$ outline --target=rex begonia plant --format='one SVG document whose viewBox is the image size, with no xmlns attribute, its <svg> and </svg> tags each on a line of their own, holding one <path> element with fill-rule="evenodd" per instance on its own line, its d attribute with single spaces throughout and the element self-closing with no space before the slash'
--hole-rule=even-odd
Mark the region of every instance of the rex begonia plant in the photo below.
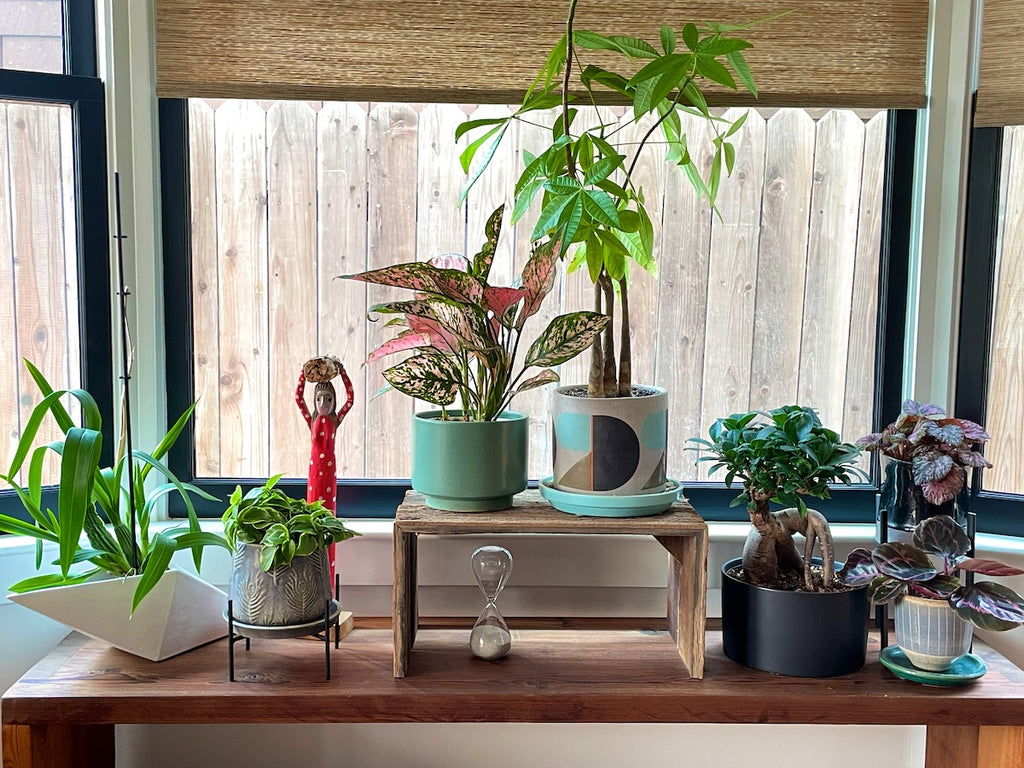
<svg viewBox="0 0 1024 768">
<path fill-rule="evenodd" d="M 914 530 L 913 543 L 895 542 L 880 544 L 871 551 L 859 547 L 851 553 L 843 569 L 844 582 L 854 586 L 869 585 L 868 594 L 874 604 L 887 604 L 904 595 L 947 601 L 960 617 L 983 629 L 1003 631 L 1024 624 L 1024 600 L 1013 590 L 1001 584 L 988 581 L 965 585 L 957 575 L 958 570 L 991 576 L 1007 576 L 1024 575 L 1024 571 L 993 560 L 970 558 L 971 540 L 949 515 L 939 515 L 922 521 Z M 934 555 L 942 563 L 939 568 L 929 555 Z"/>
<path fill-rule="evenodd" d="M 921 487 L 926 500 L 937 505 L 955 498 L 966 484 L 966 468 L 988 468 L 992 466 L 978 450 L 991 438 L 983 427 L 970 420 L 945 416 L 944 410 L 934 404 L 922 403 L 909 399 L 903 403 L 899 417 L 881 432 L 867 435 L 857 440 L 857 445 L 868 451 L 878 451 L 894 459 L 910 463 L 915 484 Z"/>
<path fill-rule="evenodd" d="M 558 374 L 550 369 L 569 360 L 588 348 L 610 319 L 598 313 L 582 311 L 556 316 L 527 350 L 520 364 L 517 358 L 525 322 L 537 312 L 554 284 L 559 244 L 551 240 L 535 247 L 516 286 L 496 287 L 487 282 L 501 230 L 504 206 L 493 211 L 486 224 L 486 243 L 470 262 L 463 256 L 445 255 L 423 262 L 401 264 L 340 277 L 415 291 L 413 300 L 374 305 L 369 312 L 400 315 L 390 322 L 404 329 L 369 355 L 367 363 L 394 353 L 412 351 L 414 355 L 383 372 L 393 389 L 445 408 L 459 399 L 465 421 L 497 420 L 515 394 L 558 380 Z M 546 369 L 523 380 L 530 367 Z"/>
</svg>

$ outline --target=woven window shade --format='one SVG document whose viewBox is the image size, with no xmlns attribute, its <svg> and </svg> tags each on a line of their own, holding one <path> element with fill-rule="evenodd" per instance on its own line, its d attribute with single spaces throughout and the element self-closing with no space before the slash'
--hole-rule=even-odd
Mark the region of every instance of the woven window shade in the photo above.
<svg viewBox="0 0 1024 768">
<path fill-rule="evenodd" d="M 1020 96 L 1024 90 L 1024 50 L 1021 46 L 1021 41 L 1024 37 L 1024 0 L 985 0 L 983 7 L 981 47 L 975 121 L 975 126 L 984 127 L 1024 124 L 1024 99 Z"/>
<path fill-rule="evenodd" d="M 564 28 L 565 0 L 156 0 L 158 96 L 183 97 L 478 103 L 517 103 Z M 920 107 L 925 103 L 925 67 L 928 0 L 634 0 L 630 3 L 580 0 L 575 27 L 605 34 L 632 34 L 656 43 L 662 22 L 680 28 L 686 21 L 746 22 L 794 9 L 793 13 L 747 32 L 755 47 L 747 56 L 765 106 Z M 744 103 L 723 88 L 709 97 L 713 104 Z"/>
</svg>

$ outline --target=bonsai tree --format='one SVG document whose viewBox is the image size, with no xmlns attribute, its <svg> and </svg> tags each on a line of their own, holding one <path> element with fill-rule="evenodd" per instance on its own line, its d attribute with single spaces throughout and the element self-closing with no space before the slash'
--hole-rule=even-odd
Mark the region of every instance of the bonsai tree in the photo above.
<svg viewBox="0 0 1024 768">
<path fill-rule="evenodd" d="M 530 239 L 552 242 L 559 258 L 573 250 L 569 271 L 585 265 L 595 288 L 594 312 L 613 315 L 616 292 L 621 303 L 620 358 L 616 365 L 613 323 L 593 342 L 588 395 L 596 398 L 632 395 L 628 263 L 630 259 L 654 273 L 654 229 L 641 189 L 632 178 L 639 159 L 660 130 L 667 150 L 666 160 L 682 167 L 695 190 L 713 205 L 722 174 L 732 172 L 736 152 L 729 139 L 739 130 L 746 116 L 731 123 L 711 115 L 701 84 L 713 83 L 737 90 L 739 84 L 756 97 L 757 91 L 743 52 L 753 44 L 732 34 L 749 26 L 696 25 L 662 26 L 656 44 L 628 35 L 607 35 L 573 29 L 577 0 L 570 0 L 565 29 L 513 116 L 468 120 L 456 129 L 456 140 L 469 133 L 473 138 L 460 158 L 468 177 L 462 199 L 480 177 L 513 121 L 538 121 L 538 111 L 562 107 L 551 128 L 551 143 L 535 156 L 524 153 L 525 166 L 515 186 L 514 222 L 524 215 L 540 192 L 542 209 Z M 627 126 L 605 125 L 575 132 L 573 126 L 579 92 L 592 105 L 611 97 L 631 104 L 633 125 L 651 113 L 655 121 L 636 146 L 620 149 L 613 147 L 614 134 Z M 703 118 L 714 131 L 714 158 L 706 180 L 690 152 L 679 113 L 693 114 Z M 626 58 L 628 69 L 621 73 L 581 61 L 581 51 L 608 52 Z"/>
<path fill-rule="evenodd" d="M 868 596 L 874 604 L 888 604 L 905 594 L 931 599 L 947 601 L 960 617 L 983 629 L 1002 631 L 1024 624 L 1024 600 L 1012 589 L 991 581 L 963 584 L 957 573 L 963 571 L 992 576 L 1023 575 L 1024 571 L 996 561 L 969 557 L 972 542 L 949 515 L 940 515 L 922 521 L 915 529 L 912 543 L 896 542 L 882 544 L 869 551 L 860 547 L 851 553 L 843 569 L 844 583 L 855 586 L 869 585 Z"/>
<path fill-rule="evenodd" d="M 815 411 L 807 407 L 789 405 L 764 413 L 754 411 L 716 420 L 709 430 L 710 440 L 690 438 L 696 445 L 693 449 L 707 452 L 697 460 L 715 462 L 710 471 L 724 470 L 727 488 L 739 479 L 744 489 L 731 505 L 745 503 L 753 527 L 743 549 L 743 569 L 745 578 L 754 584 L 784 588 L 795 588 L 802 583 L 804 589 L 814 592 L 834 585 L 834 546 L 828 522 L 820 513 L 807 507 L 802 496 L 807 495 L 821 499 L 829 498 L 829 484 L 837 481 L 849 485 L 859 448 L 841 441 L 838 434 L 824 427 Z M 820 577 L 811 567 L 811 554 L 816 540 L 819 544 L 823 563 Z M 807 537 L 803 557 L 798 552 L 792 538 L 795 532 Z M 786 509 L 771 511 L 770 503 L 785 505 Z"/>
<path fill-rule="evenodd" d="M 988 468 L 992 466 L 978 450 L 991 438 L 983 427 L 969 420 L 945 416 L 945 411 L 933 404 L 922 403 L 909 399 L 903 403 L 899 417 L 881 432 L 867 435 L 857 440 L 857 444 L 867 451 L 878 451 L 894 459 L 910 463 L 914 482 L 921 487 L 926 501 L 939 505 L 955 498 L 965 486 L 967 468 Z"/>
<path fill-rule="evenodd" d="M 190 549 L 199 571 L 203 546 L 229 547 L 223 536 L 201 531 L 190 495 L 216 501 L 215 497 L 190 484 L 181 482 L 162 462 L 195 409 L 190 405 L 151 453 L 132 451 L 131 478 L 125 478 L 127 459 L 124 434 L 120 440 L 113 467 L 101 467 L 101 416 L 96 400 L 85 390 L 55 390 L 32 362 L 24 361 L 43 398 L 30 415 L 6 475 L 0 475 L 15 491 L 33 522 L 0 514 L 0 532 L 30 536 L 36 539 L 36 567 L 42 566 L 43 541 L 57 544 L 59 573 L 41 575 L 20 581 L 9 588 L 16 592 L 81 583 L 101 572 L 123 577 L 141 575 L 133 599 L 133 611 L 166 572 L 175 551 Z M 161 497 L 177 492 L 185 502 L 188 518 L 187 524 L 155 533 L 150 529 L 153 508 Z M 42 508 L 41 466 L 47 450 L 61 455 L 57 511 Z M 63 431 L 65 439 L 32 448 L 41 423 L 49 412 Z M 60 399 L 70 393 L 82 406 L 83 426 L 76 426 Z M 28 458 L 27 486 L 23 488 L 14 479 Z M 154 470 L 166 480 L 147 491 L 146 480 Z M 92 569 L 72 571 L 73 564 L 91 562 Z M 80 542 L 84 531 L 88 546 Z"/>
<path fill-rule="evenodd" d="M 535 247 L 516 287 L 494 287 L 487 282 L 502 224 L 504 205 L 493 212 L 486 223 L 486 243 L 471 261 L 456 255 L 439 256 L 425 263 L 407 263 L 340 277 L 417 291 L 413 300 L 378 304 L 369 311 L 399 316 L 389 322 L 403 330 L 370 354 L 367 363 L 397 352 L 416 351 L 414 355 L 384 371 L 384 376 L 394 389 L 444 408 L 460 399 L 464 419 L 472 421 L 496 420 L 516 394 L 559 379 L 552 367 L 570 360 L 588 347 L 610 320 L 594 312 L 581 311 L 556 317 L 527 350 L 521 366 L 515 368 L 525 322 L 536 313 L 553 286 L 559 242 L 550 240 Z M 523 380 L 529 368 L 546 369 Z"/>
<path fill-rule="evenodd" d="M 225 534 L 233 550 L 240 544 L 251 544 L 260 546 L 260 568 L 266 572 L 290 565 L 295 557 L 308 556 L 330 544 L 343 541 L 360 534 L 351 530 L 318 500 L 312 503 L 289 497 L 275 486 L 282 475 L 277 475 L 268 479 L 264 486 L 252 489 L 244 495 L 238 485 L 230 497 L 229 505 L 222 518 Z"/>
</svg>

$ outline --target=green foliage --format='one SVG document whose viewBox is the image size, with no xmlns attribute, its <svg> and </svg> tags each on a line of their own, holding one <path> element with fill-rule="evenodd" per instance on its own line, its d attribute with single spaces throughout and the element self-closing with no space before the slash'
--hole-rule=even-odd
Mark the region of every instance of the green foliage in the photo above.
<svg viewBox="0 0 1024 768">
<path fill-rule="evenodd" d="M 711 473 L 724 469 L 726 486 L 730 487 L 739 479 L 745 491 L 732 504 L 746 503 L 752 512 L 759 499 L 798 508 L 803 515 L 807 509 L 801 495 L 824 499 L 829 498 L 829 483 L 852 483 L 851 473 L 863 474 L 853 466 L 860 450 L 857 446 L 841 442 L 838 433 L 824 427 L 814 409 L 789 404 L 766 413 L 754 411 L 716 420 L 709 430 L 710 440 L 691 438 L 692 450 L 702 450 L 708 454 L 698 458 L 698 462 L 712 461 Z"/>
<path fill-rule="evenodd" d="M 31 361 L 24 364 L 44 397 L 31 414 L 17 446 L 9 469 L 0 478 L 12 486 L 33 521 L 28 523 L 0 514 L 0 531 L 36 538 L 36 568 L 42 565 L 43 542 L 57 543 L 60 556 L 54 563 L 61 571 L 20 581 L 9 588 L 15 592 L 79 583 L 102 571 L 117 576 L 142 575 L 133 597 L 133 611 L 168 569 L 174 551 L 190 549 L 198 570 L 204 546 L 229 546 L 222 537 L 202 531 L 190 496 L 194 494 L 212 501 L 216 499 L 195 486 L 181 482 L 162 462 L 194 411 L 194 405 L 189 407 L 150 453 L 133 451 L 132 478 L 123 477 L 127 463 L 123 437 L 113 467 L 100 467 L 102 436 L 100 411 L 94 398 L 84 390 L 55 390 Z M 188 523 L 153 535 L 150 527 L 153 508 L 161 497 L 176 492 L 185 501 Z M 42 464 L 48 450 L 61 456 L 57 511 L 42 508 Z M 64 433 L 64 439 L 32 447 L 46 414 L 51 415 Z M 66 395 L 74 396 L 81 404 L 83 424 L 77 427 L 60 400 Z M 146 479 L 154 470 L 167 481 L 146 490 Z M 28 459 L 25 488 L 13 480 Z M 72 572 L 72 566 L 85 561 L 96 567 L 83 572 Z M 131 508 L 126 482 L 133 485 L 135 509 Z M 133 514 L 137 520 L 136 537 L 132 538 L 131 521 Z M 84 547 L 81 539 L 84 532 L 89 547 Z"/>
<path fill-rule="evenodd" d="M 261 546 L 260 561 L 262 570 L 267 571 L 288 566 L 295 557 L 307 556 L 329 544 L 344 541 L 358 534 L 350 529 L 319 501 L 310 504 L 303 500 L 290 498 L 275 486 L 281 475 L 272 477 L 261 487 L 253 489 L 243 496 L 241 488 L 237 486 L 230 498 L 229 505 L 222 518 L 225 534 L 233 550 L 240 543 Z"/>
<path fill-rule="evenodd" d="M 370 354 L 368 362 L 399 352 L 414 351 L 414 355 L 384 371 L 384 376 L 392 387 L 408 395 L 442 407 L 450 406 L 458 397 L 468 421 L 497 420 L 515 394 L 559 379 L 551 368 L 569 360 L 588 348 L 609 320 L 606 316 L 590 312 L 577 312 L 556 317 L 530 346 L 524 361 L 516 373 L 517 356 L 525 322 L 537 312 L 554 284 L 557 244 L 550 241 L 535 248 L 514 288 L 493 286 L 486 282 L 501 231 L 504 205 L 493 212 L 486 225 L 486 243 L 472 260 L 456 255 L 439 256 L 424 263 L 401 264 L 343 277 L 350 279 L 416 291 L 415 299 L 372 306 L 371 312 L 401 315 L 390 322 L 401 331 Z M 548 369 L 523 381 L 524 376 L 531 367 Z"/>
</svg>

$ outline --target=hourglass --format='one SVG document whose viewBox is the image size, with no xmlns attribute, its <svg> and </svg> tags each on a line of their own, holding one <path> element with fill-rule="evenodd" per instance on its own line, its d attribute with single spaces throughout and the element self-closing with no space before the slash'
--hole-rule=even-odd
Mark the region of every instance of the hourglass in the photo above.
<svg viewBox="0 0 1024 768">
<path fill-rule="evenodd" d="M 470 647 L 473 654 L 481 659 L 492 660 L 501 658 L 507 654 L 511 647 L 511 635 L 507 624 L 496 606 L 495 601 L 505 585 L 512 570 L 512 556 L 507 549 L 497 546 L 485 546 L 477 549 L 471 556 L 472 567 L 479 587 L 486 601 L 486 606 L 473 627 L 470 638 Z"/>
</svg>

